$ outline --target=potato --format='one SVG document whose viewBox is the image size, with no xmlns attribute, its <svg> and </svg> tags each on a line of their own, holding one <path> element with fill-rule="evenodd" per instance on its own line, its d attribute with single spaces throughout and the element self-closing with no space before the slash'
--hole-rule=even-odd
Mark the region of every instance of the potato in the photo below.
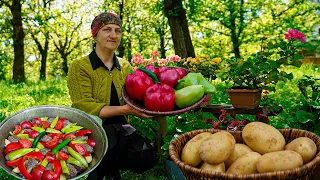
<svg viewBox="0 0 320 180">
<path fill-rule="evenodd" d="M 227 168 L 231 166 L 232 163 L 236 161 L 236 159 L 237 159 L 241 156 L 247 153 L 252 152 L 254 151 L 248 146 L 244 144 L 240 144 L 238 143 L 234 145 L 236 146 L 235 147 L 233 151 L 229 157 L 224 163 Z"/>
<path fill-rule="evenodd" d="M 270 125 L 260 122 L 254 122 L 247 124 L 244 128 L 242 133 L 242 137 L 247 145 L 255 151 L 261 154 L 263 154 L 271 152 L 284 150 L 286 143 L 284 138 L 282 134 L 275 128 Z"/>
<path fill-rule="evenodd" d="M 235 144 L 236 142 L 233 136 L 233 135 L 228 132 L 224 131 L 219 132 L 215 133 L 209 138 L 208 138 L 201 143 L 200 150 L 200 156 L 202 160 L 206 163 L 211 164 L 219 164 L 225 161 L 230 155 L 234 149 Z"/>
<path fill-rule="evenodd" d="M 259 153 L 255 152 L 248 152 L 237 159 L 228 169 L 226 173 L 233 174 L 245 175 L 246 174 L 253 174 L 258 172 L 257 169 L 257 165 L 258 161 L 261 156 Z"/>
<path fill-rule="evenodd" d="M 220 163 L 221 164 L 214 165 L 208 164 L 204 162 L 200 167 L 200 169 L 206 170 L 210 171 L 217 172 L 225 173 L 225 166 L 224 162 Z"/>
<path fill-rule="evenodd" d="M 208 132 L 204 132 L 195 136 L 190 140 L 187 142 L 182 151 L 181 156 L 181 160 L 185 163 L 194 167 L 199 165 L 202 161 L 200 157 L 199 150 L 202 141 L 214 134 Z"/>
<path fill-rule="evenodd" d="M 317 152 L 317 147 L 313 140 L 307 137 L 302 137 L 295 139 L 289 143 L 285 146 L 285 150 L 292 150 L 298 153 L 302 156 L 303 162 L 305 164 L 311 161 L 315 156 Z"/>
<path fill-rule="evenodd" d="M 275 152 L 267 153 L 261 156 L 257 164 L 257 168 L 258 172 L 262 173 L 263 172 L 272 172 L 276 171 L 287 170 L 299 167 L 303 165 L 303 160 L 300 154 L 294 151 L 290 150 L 282 150 L 284 151 L 279 151 Z"/>
</svg>

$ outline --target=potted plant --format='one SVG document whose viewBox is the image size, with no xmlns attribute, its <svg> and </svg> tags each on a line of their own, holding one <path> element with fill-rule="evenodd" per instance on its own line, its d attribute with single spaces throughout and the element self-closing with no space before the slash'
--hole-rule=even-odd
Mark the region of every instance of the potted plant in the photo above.
<svg viewBox="0 0 320 180">
<path fill-rule="evenodd" d="M 229 94 L 231 102 L 234 108 L 257 108 L 260 104 L 262 88 L 271 88 L 280 80 L 292 79 L 293 77 L 292 73 L 287 73 L 279 68 L 283 65 L 294 65 L 299 67 L 301 64 L 300 60 L 301 56 L 296 53 L 297 48 L 296 46 L 296 41 L 305 42 L 305 38 L 304 34 L 296 30 L 289 29 L 285 34 L 284 40 L 274 43 L 269 42 L 269 47 L 261 47 L 261 51 L 250 55 L 247 57 L 231 57 L 222 62 L 223 68 L 219 76 L 224 81 L 232 82 L 231 88 L 226 90 Z M 267 40 L 266 38 L 262 39 L 262 45 Z"/>
</svg>

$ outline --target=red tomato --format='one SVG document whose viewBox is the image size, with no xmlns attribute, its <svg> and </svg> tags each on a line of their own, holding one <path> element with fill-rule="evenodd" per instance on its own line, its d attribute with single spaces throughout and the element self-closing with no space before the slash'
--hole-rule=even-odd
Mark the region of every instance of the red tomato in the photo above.
<svg viewBox="0 0 320 180">
<path fill-rule="evenodd" d="M 89 138 L 87 141 L 87 144 L 92 147 L 94 147 L 96 145 L 96 141 L 93 139 Z"/>
<path fill-rule="evenodd" d="M 61 139 L 59 138 L 63 138 L 64 135 L 63 134 L 55 133 L 50 133 L 46 135 L 51 136 L 49 137 L 54 138 L 55 137 Z"/>
<path fill-rule="evenodd" d="M 56 159 L 56 155 L 52 155 L 51 151 L 49 151 L 46 153 L 46 157 L 49 163 L 53 163 Z"/>
<path fill-rule="evenodd" d="M 20 133 L 22 129 L 23 128 L 19 125 L 14 125 L 15 130 L 13 132 L 14 135 L 16 135 Z"/>
<path fill-rule="evenodd" d="M 52 149 L 59 144 L 59 138 L 58 137 L 54 137 L 53 139 L 47 142 L 46 141 L 45 147 L 51 149 Z"/>
<path fill-rule="evenodd" d="M 63 137 L 64 140 L 68 138 L 70 138 L 70 140 L 71 142 L 74 136 L 73 134 L 68 134 L 64 135 L 64 139 Z"/>
<path fill-rule="evenodd" d="M 52 171 L 48 170 L 45 170 L 43 173 L 42 178 L 41 176 L 42 180 L 58 180 L 59 176 L 58 178 L 57 174 Z"/>
<path fill-rule="evenodd" d="M 40 180 L 42 175 L 43 175 L 45 168 L 43 165 L 39 164 L 32 169 L 32 173 L 31 174 L 34 180 Z"/>
<path fill-rule="evenodd" d="M 50 127 L 50 123 L 47 121 L 42 121 L 41 123 L 43 128 L 46 129 Z"/>
<path fill-rule="evenodd" d="M 41 125 L 41 121 L 42 121 L 40 118 L 36 117 L 34 119 L 35 123 L 37 126 Z"/>
<path fill-rule="evenodd" d="M 62 160 L 68 160 L 69 157 L 68 154 L 62 151 L 59 151 L 58 156 L 59 159 Z"/>
<path fill-rule="evenodd" d="M 87 150 L 86 152 L 86 147 L 82 144 L 74 144 L 74 146 L 77 152 L 82 155 L 86 154 Z"/>
<path fill-rule="evenodd" d="M 30 138 L 35 139 L 39 134 L 40 133 L 34 130 L 33 130 L 28 134 Z"/>
<path fill-rule="evenodd" d="M 26 139 L 19 139 L 18 142 L 25 148 L 31 148 L 32 146 L 32 145 L 31 141 L 30 141 Z"/>
<path fill-rule="evenodd" d="M 56 126 L 55 124 L 55 129 L 57 130 L 61 130 L 64 126 L 63 120 L 59 119 L 57 122 Z"/>
<path fill-rule="evenodd" d="M 31 125 L 28 121 L 24 120 L 20 123 L 20 126 L 24 129 L 30 129 L 31 127 Z"/>
</svg>

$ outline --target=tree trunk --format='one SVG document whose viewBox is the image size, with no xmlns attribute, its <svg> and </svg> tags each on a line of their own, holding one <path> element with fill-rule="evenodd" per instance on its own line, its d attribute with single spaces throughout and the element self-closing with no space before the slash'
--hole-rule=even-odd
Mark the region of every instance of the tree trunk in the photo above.
<svg viewBox="0 0 320 180">
<path fill-rule="evenodd" d="M 12 15 L 12 19 L 13 33 L 14 53 L 13 75 L 13 81 L 16 82 L 24 81 L 25 79 L 24 58 L 24 33 L 22 23 L 21 4 L 20 0 L 13 0 L 12 5 L 9 7 L 11 11 Z"/>
<path fill-rule="evenodd" d="M 165 13 L 168 19 L 174 46 L 175 52 L 178 55 L 182 58 L 193 57 L 195 57 L 194 49 L 192 43 L 191 38 L 189 33 L 188 24 L 186 17 L 186 12 L 183 7 L 182 4 L 182 0 L 165 0 L 164 3 L 164 7 Z"/>
<path fill-rule="evenodd" d="M 119 57 L 123 57 L 125 54 L 125 47 L 123 38 L 122 38 L 119 46 L 118 49 L 119 54 L 118 55 Z M 119 1 L 119 8 L 120 14 L 120 18 L 123 22 L 123 15 L 124 11 L 123 13 L 124 7 L 124 3 L 123 1 Z"/>
<path fill-rule="evenodd" d="M 156 31 L 159 36 L 160 42 L 160 56 L 161 58 L 165 58 L 165 51 L 166 53 L 165 46 L 165 34 L 164 30 L 160 27 L 157 27 Z"/>
<path fill-rule="evenodd" d="M 65 55 L 61 54 L 63 60 L 62 65 L 63 70 L 66 76 L 67 76 L 68 72 L 68 64 L 67 55 Z"/>
<path fill-rule="evenodd" d="M 49 46 L 49 33 L 47 32 L 45 40 L 45 45 L 44 49 L 41 53 L 41 61 L 40 76 L 40 80 L 46 80 L 46 67 L 47 57 Z"/>
</svg>

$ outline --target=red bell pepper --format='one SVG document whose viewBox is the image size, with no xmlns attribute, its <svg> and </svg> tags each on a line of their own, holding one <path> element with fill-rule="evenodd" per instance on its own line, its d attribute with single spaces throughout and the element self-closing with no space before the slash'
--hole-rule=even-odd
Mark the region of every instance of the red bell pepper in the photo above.
<svg viewBox="0 0 320 180">
<path fill-rule="evenodd" d="M 44 158 L 44 155 L 39 151 L 37 152 L 31 152 L 23 156 L 23 161 L 27 160 L 28 159 L 35 159 L 39 161 L 40 162 L 42 162 Z"/>
<path fill-rule="evenodd" d="M 13 166 L 17 166 L 18 164 L 22 159 L 22 157 L 19 158 L 11 161 L 6 161 L 6 165 L 10 167 Z"/>
<path fill-rule="evenodd" d="M 19 161 L 18 166 L 18 168 L 20 172 L 24 177 L 24 178 L 28 179 L 32 179 L 33 177 L 32 176 L 27 170 L 24 164 L 24 160 L 20 160 L 22 161 Z"/>
<path fill-rule="evenodd" d="M 29 153 L 24 156 L 23 157 L 21 161 L 19 161 L 18 166 L 19 170 L 23 176 L 27 179 L 31 179 L 33 178 L 32 176 L 27 170 L 24 163 L 26 162 L 24 161 L 30 158 L 32 158 L 37 160 L 41 163 L 44 158 L 44 155 L 40 152 L 31 152 Z"/>
<path fill-rule="evenodd" d="M 59 144 L 59 138 L 58 137 L 54 137 L 53 139 L 47 142 L 46 141 L 45 147 L 51 149 L 52 149 Z"/>
<path fill-rule="evenodd" d="M 169 67 L 165 66 L 161 66 L 157 69 L 159 70 L 159 74 L 168 69 L 171 69 Z M 158 77 L 159 77 L 159 76 L 158 75 Z"/>
<path fill-rule="evenodd" d="M 14 135 L 16 135 L 20 133 L 22 129 L 23 128 L 19 125 L 14 125 L 14 129 L 15 128 L 13 132 Z"/>
<path fill-rule="evenodd" d="M 31 174 L 34 180 L 41 180 L 41 178 L 44 172 L 45 168 L 43 165 L 39 164 L 33 168 Z"/>
<path fill-rule="evenodd" d="M 18 142 L 25 148 L 31 148 L 32 146 L 32 142 L 30 140 L 24 139 L 19 139 Z"/>
<path fill-rule="evenodd" d="M 126 78 L 126 83 L 125 87 L 127 92 L 131 99 L 132 98 L 134 100 L 142 101 L 144 97 L 146 91 L 149 87 L 153 85 L 153 81 L 152 80 L 148 75 L 143 72 L 139 70 L 137 70 L 133 73 L 135 74 L 129 74 Z"/>
<path fill-rule="evenodd" d="M 45 170 L 43 173 L 42 178 L 41 176 L 42 180 L 57 180 L 59 179 L 62 172 L 62 168 L 60 163 L 61 162 L 57 160 L 55 161 L 54 161 L 52 165 L 53 167 L 53 171 L 49 170 Z"/>
<path fill-rule="evenodd" d="M 40 134 L 38 133 L 40 132 L 33 130 L 28 133 L 28 134 L 30 138 L 34 139 Z"/>
<path fill-rule="evenodd" d="M 174 68 L 170 68 L 170 69 L 165 70 L 160 73 L 159 76 L 159 81 L 168 85 L 174 88 L 178 83 L 179 78 L 180 80 L 180 76 L 178 72 L 178 70 L 177 72 Z"/>
<path fill-rule="evenodd" d="M 144 67 L 144 68 L 151 71 L 152 72 L 158 77 L 159 75 L 159 69 L 155 66 L 151 64 L 149 64 Z"/>
<path fill-rule="evenodd" d="M 20 143 L 16 142 L 12 142 L 8 144 L 5 148 L 4 152 L 5 154 L 9 154 L 11 152 L 15 151 L 19 149 L 22 149 L 23 147 Z"/>
<path fill-rule="evenodd" d="M 96 145 L 96 141 L 93 139 L 89 138 L 87 141 L 87 144 L 92 147 L 94 147 Z"/>
<path fill-rule="evenodd" d="M 83 130 L 79 130 L 75 135 L 76 136 L 85 136 L 87 134 L 92 134 L 92 130 L 86 129 L 81 129 Z"/>
<path fill-rule="evenodd" d="M 155 84 L 149 88 L 148 89 L 146 92 L 144 99 L 144 104 L 146 108 L 147 109 L 153 111 L 158 111 L 163 112 L 168 111 L 172 111 L 174 107 L 175 103 L 175 93 L 173 88 L 165 84 Z"/>
<path fill-rule="evenodd" d="M 20 124 L 20 126 L 24 129 L 30 129 L 32 127 L 30 123 L 31 122 L 29 122 L 25 120 L 23 120 Z"/>
<path fill-rule="evenodd" d="M 187 73 L 186 70 L 185 70 L 181 68 L 173 68 L 179 73 L 180 79 L 181 79 L 186 76 Z"/>
</svg>

